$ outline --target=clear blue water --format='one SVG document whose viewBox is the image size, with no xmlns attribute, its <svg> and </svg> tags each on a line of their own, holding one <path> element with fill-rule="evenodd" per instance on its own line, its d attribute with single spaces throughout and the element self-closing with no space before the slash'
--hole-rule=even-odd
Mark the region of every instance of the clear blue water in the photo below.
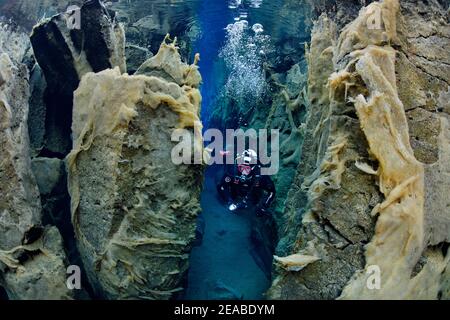
<svg viewBox="0 0 450 320">
<path fill-rule="evenodd" d="M 264 294 L 270 286 L 270 279 L 264 271 L 258 259 L 255 246 L 250 239 L 255 217 L 252 210 L 231 214 L 219 200 L 215 191 L 216 176 L 221 173 L 211 169 L 207 173 L 201 200 L 202 208 L 201 220 L 205 227 L 205 231 L 201 245 L 193 248 L 190 259 L 190 266 L 187 289 L 183 298 L 187 300 L 206 300 L 231 299 L 254 300 L 265 299 Z"/>
<path fill-rule="evenodd" d="M 250 69 L 255 68 L 257 64 L 256 60 L 262 61 L 260 54 L 261 48 L 270 45 L 277 51 L 281 51 L 292 42 L 297 43 L 308 40 L 307 28 L 301 12 L 290 15 L 286 14 L 287 1 L 283 0 L 190 0 L 178 2 L 184 4 L 189 3 L 193 13 L 189 24 L 193 27 L 200 28 L 199 36 L 193 47 L 192 55 L 198 52 L 201 56 L 200 68 L 203 77 L 202 94 L 203 98 L 202 113 L 202 119 L 207 128 L 209 118 L 217 100 L 224 88 L 231 73 L 241 72 L 246 75 Z M 239 60 L 239 55 L 245 55 L 240 61 L 241 70 L 236 66 L 234 71 L 225 65 L 220 53 L 233 36 L 226 27 L 240 21 L 245 22 L 248 26 L 244 32 L 246 38 L 241 41 L 240 46 L 249 46 L 242 52 L 235 52 L 235 61 Z M 248 90 L 248 83 L 252 80 L 248 74 L 247 79 L 236 78 L 237 86 L 247 86 L 240 91 Z M 263 41 L 254 38 L 255 34 L 253 30 L 255 25 L 260 25 L 263 31 L 257 34 L 261 37 L 265 37 Z M 256 43 L 257 49 L 252 49 L 251 43 Z M 252 58 L 251 50 L 255 51 Z M 277 58 L 276 53 L 272 58 Z M 298 5 L 294 10 L 298 10 Z M 238 65 L 234 61 L 234 66 Z"/>
<path fill-rule="evenodd" d="M 225 40 L 225 28 L 233 19 L 233 13 L 228 7 L 227 1 L 221 0 L 213 0 L 211 1 L 199 1 L 197 8 L 198 19 L 201 29 L 201 35 L 194 45 L 194 52 L 200 53 L 201 59 L 200 67 L 203 79 L 203 84 L 201 89 L 203 98 L 202 113 L 202 119 L 207 120 L 210 116 L 213 103 L 223 85 L 221 78 L 217 74 L 217 66 L 219 62 L 219 52 Z"/>
<path fill-rule="evenodd" d="M 203 78 L 202 93 L 203 100 L 202 109 L 202 118 L 205 128 L 209 127 L 208 120 L 219 99 L 224 96 L 246 96 L 254 101 L 265 89 L 266 82 L 262 65 L 271 53 L 270 60 L 277 56 L 277 51 L 283 51 L 285 44 L 291 41 L 300 42 L 305 39 L 306 28 L 302 19 L 291 21 L 284 19 L 282 7 L 287 1 L 279 0 L 254 0 L 250 1 L 230 0 L 207 0 L 195 2 L 194 16 L 191 22 L 192 27 L 199 27 L 201 31 L 194 44 L 193 53 L 201 53 L 200 70 Z M 184 299 L 202 299 L 239 298 L 246 300 L 264 299 L 264 295 L 272 281 L 255 255 L 255 248 L 251 239 L 255 221 L 253 212 L 232 214 L 219 202 L 216 190 L 214 176 L 222 174 L 209 169 L 202 194 L 202 212 L 201 222 L 205 227 L 203 241 L 201 245 L 193 249 L 191 256 L 187 290 Z"/>
</svg>

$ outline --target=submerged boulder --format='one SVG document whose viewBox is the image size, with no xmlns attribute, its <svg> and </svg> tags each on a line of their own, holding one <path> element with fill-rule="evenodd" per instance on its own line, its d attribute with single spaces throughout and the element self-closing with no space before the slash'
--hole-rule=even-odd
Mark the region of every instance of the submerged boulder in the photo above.
<svg viewBox="0 0 450 320">
<path fill-rule="evenodd" d="M 127 44 L 125 48 L 126 57 L 127 65 L 127 69 L 129 74 L 134 74 L 141 65 L 142 63 L 146 61 L 154 55 L 147 49 L 135 45 Z"/>
<path fill-rule="evenodd" d="M 63 176 L 64 168 L 63 161 L 56 158 L 36 158 L 32 160 L 32 169 L 36 178 L 37 183 L 39 188 L 40 194 L 44 195 L 48 195 L 52 193 L 57 187 L 59 182 Z"/>
<path fill-rule="evenodd" d="M 47 110 L 44 155 L 63 157 L 69 152 L 71 147 L 70 130 L 71 125 L 73 93 L 76 89 L 82 76 L 89 72 L 97 72 L 118 66 L 122 72 L 126 72 L 125 53 L 125 39 L 123 27 L 115 19 L 115 13 L 106 9 L 100 0 L 91 0 L 84 3 L 80 11 L 80 21 L 79 28 L 69 28 L 66 18 L 64 13 L 52 17 L 35 26 L 31 35 L 31 41 L 36 59 L 43 71 L 47 84 L 45 99 Z"/>
<path fill-rule="evenodd" d="M 148 63 L 165 75 L 172 74 L 171 79 L 155 76 L 122 74 L 119 68 L 85 75 L 75 93 L 73 120 L 73 149 L 67 159 L 72 217 L 79 250 L 89 279 L 97 296 L 109 299 L 167 299 L 180 290 L 188 265 L 189 252 L 195 237 L 196 219 L 199 212 L 203 170 L 201 165 L 175 165 L 171 158 L 171 150 L 175 145 L 170 138 L 176 128 L 189 128 L 191 136 L 201 134 L 201 124 L 199 118 L 201 96 L 198 88 L 201 78 L 196 65 L 189 66 L 182 63 L 175 45 L 164 42 L 158 54 Z M 201 141 L 193 148 L 202 148 Z"/>
<path fill-rule="evenodd" d="M 9 299 L 65 299 L 71 297 L 71 293 L 66 286 L 65 255 L 58 230 L 54 228 L 42 228 L 40 198 L 35 179 L 32 173 L 27 124 L 29 91 L 27 67 L 10 59 L 8 54 L 0 52 L 0 111 L 0 252 L 0 277 Z"/>
</svg>

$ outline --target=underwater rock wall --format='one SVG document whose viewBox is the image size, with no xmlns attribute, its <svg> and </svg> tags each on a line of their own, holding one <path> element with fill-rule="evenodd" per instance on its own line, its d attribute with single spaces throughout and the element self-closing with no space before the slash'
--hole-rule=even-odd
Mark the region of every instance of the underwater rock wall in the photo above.
<svg viewBox="0 0 450 320">
<path fill-rule="evenodd" d="M 67 158 L 72 217 L 78 247 L 90 281 L 97 296 L 110 299 L 168 299 L 183 289 L 182 285 L 188 266 L 189 251 L 195 238 L 196 218 L 200 211 L 200 195 L 203 177 L 203 165 L 175 165 L 170 157 L 174 144 L 170 137 L 176 128 L 191 128 L 191 138 L 201 136 L 201 123 L 199 119 L 201 98 L 199 88 L 201 77 L 195 64 L 190 66 L 182 62 L 175 43 L 169 43 L 165 40 L 158 53 L 141 67 L 138 75 L 131 76 L 121 73 L 119 68 L 85 75 L 75 93 L 72 131 L 74 140 L 73 149 Z M 202 142 L 201 138 L 193 146 L 196 152 L 202 152 Z"/>
<path fill-rule="evenodd" d="M 23 51 L 17 50 L 16 46 L 22 43 L 23 35 L 3 28 L 0 33 L 0 38 L 7 38 L 8 42 L 2 42 L 0 50 L 0 195 L 0 285 L 4 288 L 10 299 L 67 299 L 73 297 L 66 286 L 66 260 L 61 237 L 57 229 L 53 227 L 43 227 L 39 194 L 37 185 L 31 169 L 31 163 L 27 123 L 29 90 L 28 80 L 29 76 L 27 66 L 21 63 Z"/>
<path fill-rule="evenodd" d="M 449 55 L 447 50 L 449 30 L 445 7 L 437 1 L 428 4 L 412 1 L 385 0 L 362 9 L 354 21 L 342 28 L 337 21 L 345 18 L 335 14 L 322 15 L 314 25 L 309 55 L 309 109 L 301 160 L 295 180 L 288 197 L 285 214 L 288 222 L 279 244 L 276 260 L 277 272 L 269 297 L 277 299 L 359 299 L 363 298 L 420 299 L 448 298 L 448 245 L 450 233 L 450 214 L 448 201 L 442 198 L 448 188 L 448 149 L 450 144 L 448 126 Z M 366 284 L 372 266 L 379 267 L 381 274 L 381 289 L 369 290 Z M 368 22 L 374 12 L 380 13 L 379 29 L 368 28 Z"/>
<path fill-rule="evenodd" d="M 309 7 L 309 17 L 311 21 L 317 20 L 318 17 L 323 13 L 333 20 L 339 30 L 352 21 L 358 16 L 360 8 L 369 4 L 375 0 L 349 0 L 345 1 L 339 0 L 303 0 Z"/>
<path fill-rule="evenodd" d="M 90 71 L 97 72 L 117 66 L 126 73 L 125 52 L 125 40 L 123 27 L 115 19 L 115 13 L 107 10 L 100 0 L 93 0 L 85 3 L 81 8 L 81 20 L 80 29 L 69 29 L 63 14 L 57 15 L 43 21 L 32 29 L 31 39 L 34 55 L 45 77 L 47 86 L 44 95 L 44 100 L 46 105 L 45 132 L 44 145 L 40 146 L 41 152 L 45 155 L 64 157 L 71 149 L 70 129 L 72 110 L 73 93 L 76 89 L 82 76 Z"/>
<path fill-rule="evenodd" d="M 196 17 L 196 11 L 200 2 L 196 0 L 179 0 L 175 4 L 167 1 L 139 0 L 130 1 L 124 0 L 119 0 L 110 3 L 110 8 L 117 12 L 117 18 L 125 27 L 127 43 L 127 62 L 131 68 L 136 61 L 134 55 L 138 53 L 143 54 L 156 54 L 162 41 L 167 34 L 177 35 L 178 41 L 178 47 L 183 60 L 188 60 L 193 54 L 193 43 L 200 35 L 200 29 Z"/>
<path fill-rule="evenodd" d="M 182 57 L 186 59 L 190 58 L 192 53 L 192 44 L 200 35 L 200 27 L 194 23 L 195 10 L 198 5 L 198 1 L 177 1 L 175 5 L 169 2 L 149 0 L 117 0 L 113 1 L 103 1 L 105 8 L 111 12 L 115 12 L 117 21 L 124 25 L 127 42 L 126 47 L 127 67 L 130 74 L 134 73 L 139 65 L 158 51 L 160 45 L 166 34 L 173 34 L 178 36 L 178 43 Z M 92 0 L 15 0 L 11 1 L 7 0 L 0 4 L 0 20 L 10 21 L 15 25 L 20 27 L 27 31 L 31 30 L 36 24 L 66 11 L 69 6 L 74 5 L 80 6 Z"/>
<path fill-rule="evenodd" d="M 303 59 L 285 73 L 275 73 L 271 74 L 269 82 L 273 88 L 272 102 L 264 126 L 268 130 L 278 130 L 279 134 L 280 151 L 280 160 L 278 173 L 271 177 L 276 187 L 277 196 L 273 206 L 278 226 L 282 228 L 286 223 L 284 213 L 285 201 L 292 184 L 300 160 L 301 144 L 303 140 L 305 119 L 308 101 L 306 93 L 307 79 L 306 61 Z"/>
<path fill-rule="evenodd" d="M 81 29 L 68 29 L 63 13 L 42 21 L 34 27 L 31 37 L 32 51 L 29 37 L 21 32 L 11 33 L 6 25 L 0 25 L 0 43 L 3 49 L 20 68 L 12 85 L 2 55 L 2 75 L 0 83 L 8 101 L 21 94 L 12 107 L 20 106 L 18 115 L 13 114 L 21 137 L 9 137 L 5 128 L 5 149 L 16 141 L 21 155 L 6 153 L 0 173 L 4 182 L 2 191 L 9 192 L 1 202 L 4 236 L 10 243 L 0 243 L 1 286 L 10 299 L 42 299 L 89 298 L 85 291 L 69 291 L 66 286 L 66 265 L 75 264 L 81 268 L 83 287 L 92 297 L 134 299 L 169 299 L 183 289 L 191 246 L 195 236 L 196 218 L 200 210 L 199 200 L 203 177 L 203 165 L 175 166 L 171 158 L 172 147 L 171 134 L 176 128 L 188 128 L 196 139 L 193 146 L 196 152 L 202 152 L 201 125 L 199 117 L 201 98 L 199 90 L 201 78 L 197 65 L 198 56 L 192 66 L 182 63 L 176 40 L 168 44 L 166 36 L 157 55 L 140 67 L 152 54 L 147 49 L 131 45 L 133 57 L 129 63 L 140 76 L 133 77 L 126 75 L 125 34 L 114 13 L 98 0 L 84 1 L 81 10 Z M 36 9 L 64 11 L 66 3 L 44 3 L 37 1 L 35 6 L 11 4 L 11 12 L 2 11 L 2 15 Z M 4 113 L 4 128 L 11 126 L 8 113 Z M 26 22 L 19 19 L 17 31 L 27 27 Z M 91 133 L 83 130 L 91 124 L 97 130 Z M 73 226 L 70 217 L 70 201 L 73 209 Z M 63 160 L 73 147 L 66 164 Z M 28 120 L 28 99 L 31 110 Z M 12 205 L 20 204 L 20 211 Z"/>
<path fill-rule="evenodd" d="M 48 18 L 61 12 L 65 12 L 69 5 L 80 5 L 85 1 L 83 0 L 15 0 L 13 1 L 4 1 L 0 6 L 1 15 L 8 19 L 12 20 L 14 24 L 29 30 L 41 19 Z"/>
<path fill-rule="evenodd" d="M 115 13 L 106 9 L 99 0 L 86 1 L 81 7 L 80 14 L 81 21 L 80 28 L 70 30 L 63 13 L 44 20 L 35 26 L 31 35 L 32 52 L 37 62 L 31 69 L 30 88 L 31 94 L 30 105 L 29 132 L 31 143 L 32 169 L 37 181 L 41 196 L 43 223 L 57 226 L 63 236 L 65 248 L 71 264 L 80 266 L 84 276 L 83 267 L 75 242 L 70 210 L 70 198 L 67 187 L 67 175 L 64 159 L 72 147 L 72 134 L 71 130 L 73 101 L 73 93 L 78 87 L 81 78 L 88 72 L 96 72 L 118 66 L 122 72 L 126 72 L 125 57 L 125 41 L 123 27 L 115 20 Z M 87 281 L 83 276 L 83 286 L 88 287 Z"/>
</svg>

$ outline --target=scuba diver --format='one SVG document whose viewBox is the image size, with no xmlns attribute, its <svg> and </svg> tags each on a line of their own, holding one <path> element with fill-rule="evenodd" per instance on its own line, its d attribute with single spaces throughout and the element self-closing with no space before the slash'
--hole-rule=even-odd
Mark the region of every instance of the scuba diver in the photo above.
<svg viewBox="0 0 450 320">
<path fill-rule="evenodd" d="M 244 151 L 242 155 L 238 156 L 231 170 L 225 170 L 225 173 L 217 187 L 219 195 L 228 205 L 228 209 L 232 212 L 241 209 L 246 209 L 251 204 L 256 206 L 256 215 L 260 217 L 266 215 L 270 215 L 269 208 L 275 198 L 275 187 L 273 182 L 270 177 L 261 175 L 261 166 L 258 161 L 257 153 L 253 150 L 249 149 Z"/>
</svg>

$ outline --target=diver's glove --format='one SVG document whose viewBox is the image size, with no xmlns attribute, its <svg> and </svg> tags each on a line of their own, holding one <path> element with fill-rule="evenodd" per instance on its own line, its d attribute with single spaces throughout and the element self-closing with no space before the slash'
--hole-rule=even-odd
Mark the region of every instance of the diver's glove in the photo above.
<svg viewBox="0 0 450 320">
<path fill-rule="evenodd" d="M 246 201 L 242 201 L 242 202 L 235 203 L 231 203 L 228 208 L 231 212 L 238 211 L 236 210 L 247 208 L 247 204 Z"/>
</svg>

